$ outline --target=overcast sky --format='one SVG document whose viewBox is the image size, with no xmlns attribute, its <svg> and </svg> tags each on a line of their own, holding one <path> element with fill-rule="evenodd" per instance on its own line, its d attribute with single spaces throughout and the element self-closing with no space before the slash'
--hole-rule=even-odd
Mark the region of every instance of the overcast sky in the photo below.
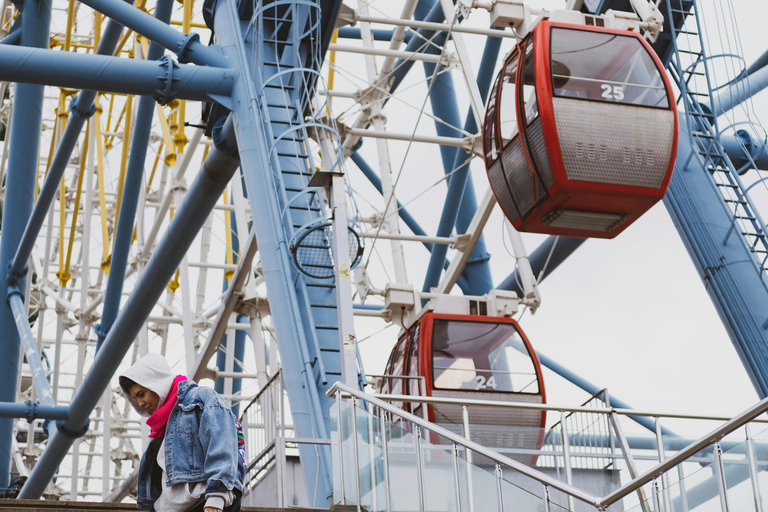
<svg viewBox="0 0 768 512">
<path fill-rule="evenodd" d="M 733 415 L 753 404 L 758 398 L 745 372 L 662 202 L 614 240 L 589 240 L 540 286 L 544 302 L 534 317 L 527 311 L 520 321 L 534 347 L 637 409 Z M 747 66 L 767 48 L 764 25 L 768 9 L 762 0 L 734 0 L 732 4 Z M 491 254 L 494 283 L 499 283 L 515 265 L 501 242 L 502 218 L 497 207 L 485 229 L 485 241 Z M 391 328 L 364 341 L 361 348 L 368 373 L 380 373 L 396 336 L 396 328 Z M 549 403 L 574 406 L 587 396 L 548 371 L 545 375 Z M 711 2 L 701 6 L 715 49 L 719 43 L 717 28 L 725 31 L 724 18 Z M 426 252 L 408 245 L 409 276 L 420 290 Z M 409 208 L 435 225 L 440 212 L 433 204 L 415 201 Z M 487 188 L 487 179 L 481 162 L 475 161 L 472 172 L 478 198 Z M 361 340 L 384 326 L 381 322 L 358 326 Z M 531 252 L 545 237 L 537 235 L 524 235 L 527 248 Z M 369 140 L 363 151 L 371 164 L 376 163 L 375 145 Z M 768 118 L 766 103 L 758 97 L 754 104 L 758 117 Z M 436 158 L 425 151 L 424 156 L 409 156 L 406 166 Z M 398 172 L 397 147 L 389 146 L 393 156 L 393 173 Z M 398 197 L 415 195 L 409 188 L 398 185 Z M 391 113 L 389 126 L 392 131 L 411 131 L 411 126 L 393 128 Z M 439 177 L 441 168 L 429 176 Z M 546 2 L 551 7 L 562 2 Z M 414 71 L 423 79 L 422 70 Z"/>
</svg>

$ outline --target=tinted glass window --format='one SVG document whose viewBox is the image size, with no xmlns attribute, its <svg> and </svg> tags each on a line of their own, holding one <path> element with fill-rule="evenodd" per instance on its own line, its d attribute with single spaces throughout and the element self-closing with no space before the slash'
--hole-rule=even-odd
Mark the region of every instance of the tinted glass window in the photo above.
<svg viewBox="0 0 768 512">
<path fill-rule="evenodd" d="M 498 76 L 493 87 L 487 103 L 484 125 L 484 153 L 486 161 L 489 165 L 497 156 L 496 126 L 496 112 L 498 85 L 499 78 Z"/>
<path fill-rule="evenodd" d="M 403 369 L 405 344 L 406 336 L 402 336 L 399 340 L 397 345 L 391 357 L 391 364 L 389 374 L 395 376 L 400 376 L 404 374 Z M 391 378 L 389 387 L 392 394 L 403 394 L 403 379 L 399 378 Z"/>
<path fill-rule="evenodd" d="M 526 125 L 528 125 L 539 116 L 535 86 L 535 60 L 533 52 L 533 41 L 529 41 L 526 46 L 525 51 L 525 56 L 523 71 L 523 99 L 525 103 L 525 111 Z"/>
<path fill-rule="evenodd" d="M 558 96 L 652 107 L 669 108 L 669 102 L 662 76 L 647 50 L 636 37 L 612 34 L 559 28 L 553 28 L 551 34 L 551 70 L 554 94 Z"/>
<path fill-rule="evenodd" d="M 499 101 L 499 119 L 500 123 L 499 130 L 502 147 L 505 147 L 518 133 L 516 106 L 516 89 L 515 78 L 519 56 L 515 54 L 511 61 L 505 66 L 503 74 L 501 78 L 501 93 Z"/>
<path fill-rule="evenodd" d="M 433 327 L 432 346 L 434 387 L 441 389 L 461 389 L 494 392 L 506 392 L 539 393 L 539 388 L 534 363 L 514 325 L 506 323 L 441 320 L 435 319 Z"/>
<path fill-rule="evenodd" d="M 416 325 L 409 334 L 408 361 L 408 377 L 419 377 L 419 372 L 418 358 L 419 350 L 419 340 L 420 324 L 416 324 Z M 408 379 L 408 394 L 413 395 L 422 395 L 420 380 L 416 379 Z"/>
</svg>

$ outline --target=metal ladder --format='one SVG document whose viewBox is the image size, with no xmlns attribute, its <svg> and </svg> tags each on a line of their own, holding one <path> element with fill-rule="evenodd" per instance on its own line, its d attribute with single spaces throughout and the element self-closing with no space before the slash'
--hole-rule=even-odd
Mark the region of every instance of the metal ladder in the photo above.
<svg viewBox="0 0 768 512">
<path fill-rule="evenodd" d="M 261 1 L 257 2 L 257 12 L 254 16 L 256 45 L 254 75 L 262 104 L 264 131 L 268 136 L 272 179 L 281 209 L 285 240 L 291 240 L 301 230 L 325 221 L 326 213 L 320 190 L 308 187 L 309 181 L 317 166 L 311 152 L 310 132 L 313 128 L 313 120 L 305 118 L 321 65 L 319 29 L 320 9 L 314 1 L 275 2 Z M 316 252 L 325 254 L 325 259 L 316 263 L 306 263 L 320 273 L 329 275 L 324 279 L 314 278 L 297 271 L 292 277 L 294 285 L 294 304 L 304 322 L 303 328 L 307 342 L 306 352 L 309 356 L 318 397 L 326 416 L 329 404 L 324 392 L 341 377 L 340 354 L 335 284 L 329 231 L 318 230 Z M 304 379 L 299 375 L 293 376 L 286 374 L 285 379 Z"/>
<path fill-rule="evenodd" d="M 713 87 L 709 70 L 711 57 L 706 55 L 697 7 L 696 0 L 667 0 L 667 14 L 674 44 L 674 51 L 667 68 L 680 93 L 677 102 L 683 104 L 687 120 L 691 145 L 694 150 L 690 157 L 697 157 L 708 171 L 714 185 L 719 192 L 724 204 L 732 219 L 731 227 L 722 243 L 727 243 L 729 237 L 735 234 L 740 235 L 752 255 L 756 270 L 764 281 L 768 281 L 768 242 L 765 225 L 750 198 L 744 185 L 720 142 L 721 133 L 716 118 L 710 109 Z M 683 162 L 679 169 L 687 169 L 689 162 Z"/>
</svg>

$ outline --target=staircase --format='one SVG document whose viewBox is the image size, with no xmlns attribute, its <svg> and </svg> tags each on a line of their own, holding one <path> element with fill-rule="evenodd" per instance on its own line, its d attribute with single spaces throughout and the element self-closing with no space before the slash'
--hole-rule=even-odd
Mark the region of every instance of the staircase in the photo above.
<svg viewBox="0 0 768 512">
<path fill-rule="evenodd" d="M 134 503 L 109 503 L 54 501 L 24 500 L 0 499 L 0 510 L 26 512 L 134 512 L 138 509 Z M 244 507 L 241 512 L 318 512 L 323 509 L 311 508 L 258 508 Z M 356 512 L 358 507 L 346 505 L 336 505 L 331 509 L 327 509 L 331 512 Z"/>
</svg>

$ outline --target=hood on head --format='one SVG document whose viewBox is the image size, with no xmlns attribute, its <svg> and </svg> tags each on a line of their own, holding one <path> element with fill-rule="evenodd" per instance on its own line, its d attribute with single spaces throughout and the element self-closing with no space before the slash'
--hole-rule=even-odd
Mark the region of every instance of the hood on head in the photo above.
<svg viewBox="0 0 768 512">
<path fill-rule="evenodd" d="M 176 376 L 165 358 L 158 354 L 148 353 L 127 370 L 119 376 L 119 383 L 122 391 L 135 410 L 143 417 L 148 417 L 152 414 L 146 409 L 138 405 L 138 401 L 130 395 L 129 390 L 132 383 L 136 383 L 156 393 L 159 398 L 159 406 L 163 404 L 168 396 L 171 387 Z"/>
</svg>

